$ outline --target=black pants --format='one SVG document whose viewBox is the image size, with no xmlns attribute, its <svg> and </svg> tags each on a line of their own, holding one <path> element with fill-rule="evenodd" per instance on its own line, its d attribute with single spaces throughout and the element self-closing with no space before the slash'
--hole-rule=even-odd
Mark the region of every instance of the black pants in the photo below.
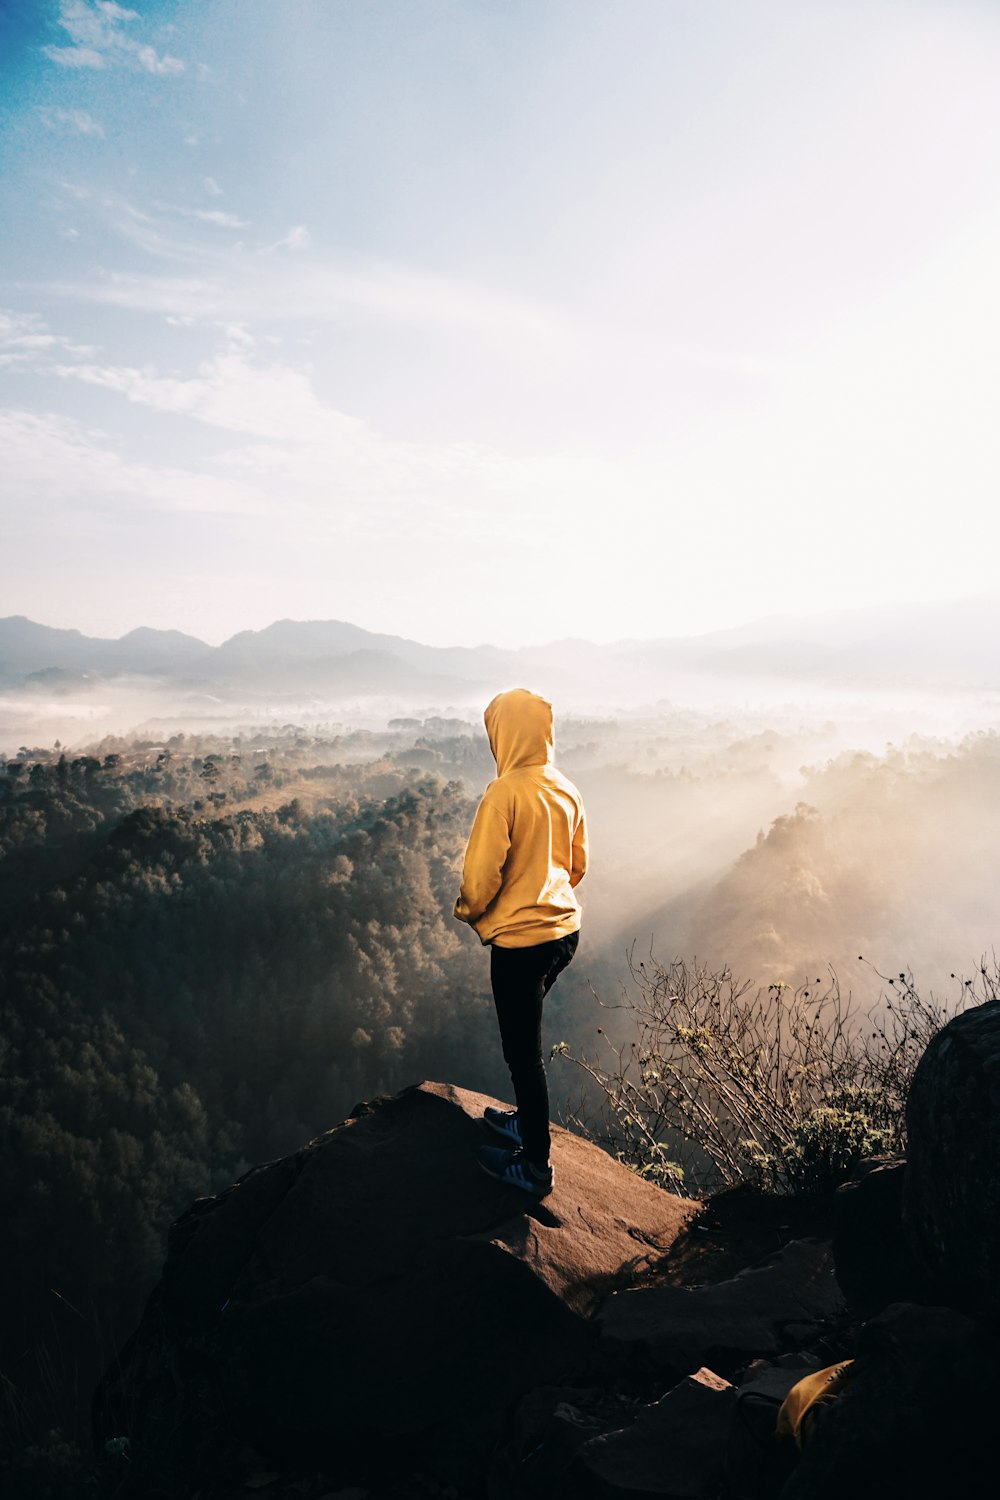
<svg viewBox="0 0 1000 1500">
<path fill-rule="evenodd" d="M 524 1153 L 532 1162 L 545 1163 L 549 1161 L 550 1143 L 548 1090 L 542 1055 L 541 1032 L 542 1000 L 573 956 L 579 942 L 579 931 L 561 938 L 529 947 L 509 948 L 491 946 L 491 980 L 503 1051 L 513 1085 Z"/>
</svg>

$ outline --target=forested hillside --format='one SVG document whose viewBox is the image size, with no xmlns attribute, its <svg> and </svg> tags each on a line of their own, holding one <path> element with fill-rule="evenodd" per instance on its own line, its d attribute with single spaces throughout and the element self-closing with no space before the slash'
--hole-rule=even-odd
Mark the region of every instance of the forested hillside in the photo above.
<svg viewBox="0 0 1000 1500">
<path fill-rule="evenodd" d="M 7 1228 L 0 1244 L 0 1318 L 5 1344 L 0 1369 L 20 1385 L 34 1373 L 20 1366 L 56 1341 L 63 1378 L 80 1356 L 85 1393 L 97 1326 L 109 1345 L 157 1271 L 165 1226 L 194 1196 L 220 1188 L 251 1164 L 291 1149 L 342 1118 L 358 1099 L 430 1075 L 502 1086 L 498 1049 L 484 1010 L 488 982 L 478 946 L 451 918 L 458 868 L 474 805 L 460 784 L 387 762 L 327 769 L 321 797 L 271 808 L 259 805 L 289 773 L 274 756 L 248 782 L 232 757 L 206 758 L 162 752 L 157 757 L 110 755 L 14 766 L 0 780 L 0 972 L 4 999 L 0 1029 L 0 1196 Z"/>
<path fill-rule="evenodd" d="M 505 1097 L 509 1088 L 492 1017 L 486 954 L 451 914 L 466 834 L 493 763 L 482 729 L 459 719 L 393 719 L 379 729 L 285 725 L 239 732 L 105 740 L 84 755 L 28 745 L 0 769 L 0 1177 L 6 1232 L 0 1244 L 0 1372 L 21 1397 L 50 1391 L 52 1418 L 33 1413 L 33 1427 L 62 1425 L 137 1314 L 159 1268 L 166 1226 L 195 1196 L 223 1188 L 248 1167 L 292 1150 L 341 1119 L 360 1100 L 431 1076 Z M 646 719 L 562 721 L 557 758 L 586 795 L 595 861 L 583 889 L 584 944 L 546 1006 L 546 1044 L 566 1041 L 577 1055 L 605 1045 L 596 1030 L 629 1046 L 630 1009 L 596 1010 L 595 994 L 614 1007 L 631 947 L 725 963 L 752 984 L 817 976 L 833 961 L 845 990 L 876 1000 L 879 976 L 912 966 L 924 990 L 987 950 L 998 925 L 995 890 L 982 876 L 999 835 L 1000 739 L 992 733 L 874 753 L 836 753 L 835 726 L 752 724 L 675 711 Z M 575 1111 L 580 1072 L 557 1063 L 550 1074 L 555 1117 Z"/>
<path fill-rule="evenodd" d="M 794 802 L 721 876 L 671 909 L 659 908 L 648 917 L 649 930 L 672 934 L 675 950 L 726 964 L 759 983 L 796 982 L 832 964 L 844 984 L 871 998 L 870 983 L 857 961 L 859 953 L 890 973 L 911 967 L 929 986 L 995 949 L 1000 913 L 995 883 L 987 877 L 1000 837 L 1000 736 L 978 732 L 956 745 L 890 747 L 880 756 L 850 752 L 804 770 Z"/>
</svg>

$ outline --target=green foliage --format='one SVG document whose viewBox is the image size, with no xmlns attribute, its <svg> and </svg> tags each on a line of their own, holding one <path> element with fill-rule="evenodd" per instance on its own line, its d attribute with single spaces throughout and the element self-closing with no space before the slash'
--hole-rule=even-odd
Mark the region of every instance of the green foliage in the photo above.
<svg viewBox="0 0 1000 1500">
<path fill-rule="evenodd" d="M 193 1198 L 228 1184 L 249 1165 L 296 1148 L 344 1116 L 359 1099 L 428 1076 L 460 1075 L 481 1087 L 501 1086 L 499 1049 L 480 1009 L 488 982 L 477 947 L 450 915 L 473 804 L 459 783 L 385 764 L 326 768 L 308 805 L 261 799 L 207 816 L 203 768 L 214 764 L 213 786 L 231 799 L 250 790 L 229 758 L 196 754 L 136 766 L 124 747 L 106 746 L 103 755 L 0 776 L 0 1191 L 6 1230 L 0 1241 L 0 1323 L 6 1334 L 0 1368 L 16 1390 L 38 1391 L 33 1351 L 48 1347 L 60 1382 L 84 1399 L 95 1375 L 129 1326 L 158 1271 L 166 1228 Z M 57 1426 L 51 1401 L 29 1423 L 35 1436 Z M 267 799 L 288 775 L 272 748 Z"/>
<path fill-rule="evenodd" d="M 663 1189 L 677 1193 L 683 1190 L 685 1173 L 681 1164 L 669 1157 L 665 1146 L 658 1142 L 653 1142 L 638 1153 L 630 1153 L 620 1147 L 614 1153 L 616 1159 L 640 1177 Z"/>
<path fill-rule="evenodd" d="M 763 1183 L 773 1191 L 806 1194 L 828 1194 L 850 1177 L 863 1159 L 889 1151 L 893 1135 L 888 1127 L 875 1125 L 875 1116 L 885 1111 L 873 1090 L 844 1088 L 827 1096 L 825 1102 L 812 1107 L 792 1128 L 791 1137 L 777 1152 L 766 1150 L 756 1139 L 744 1142 L 751 1165 L 758 1173 Z"/>
</svg>

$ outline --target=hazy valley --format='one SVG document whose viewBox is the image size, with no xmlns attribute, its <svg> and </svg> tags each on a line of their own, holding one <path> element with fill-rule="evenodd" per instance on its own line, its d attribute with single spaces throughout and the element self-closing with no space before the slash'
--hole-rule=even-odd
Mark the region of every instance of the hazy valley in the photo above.
<svg viewBox="0 0 1000 1500">
<path fill-rule="evenodd" d="M 583 887 L 583 944 L 547 1006 L 547 1043 L 592 1053 L 604 1032 L 627 1043 L 627 1017 L 614 1010 L 632 955 L 696 958 L 763 985 L 807 985 L 835 971 L 843 990 L 871 1004 L 899 972 L 912 970 L 919 989 L 956 1000 L 999 930 L 991 857 L 1000 837 L 1000 695 L 985 651 L 970 651 L 959 689 L 943 692 L 934 674 L 894 677 L 890 655 L 867 650 L 867 674 L 823 676 L 813 647 L 808 681 L 778 676 L 775 641 L 729 641 L 719 675 L 719 641 L 593 647 L 579 641 L 520 653 L 436 649 L 369 636 L 346 625 L 284 623 L 216 647 L 150 631 L 107 643 L 10 620 L 0 622 L 0 849 L 4 1182 L 14 1230 L 0 1251 L 5 1318 L 23 1348 L 12 1377 L 33 1389 L 39 1348 L 86 1384 L 115 1339 L 129 1328 L 160 1263 L 165 1225 L 188 1201 L 329 1127 L 359 1100 L 432 1076 L 503 1097 L 507 1084 L 495 1039 L 485 954 L 450 914 L 475 803 L 494 770 L 480 715 L 493 691 L 519 682 L 546 692 L 556 704 L 557 760 L 583 791 L 591 820 L 592 868 Z M 549 1071 L 556 1112 L 577 1107 L 581 1075 L 557 1058 Z"/>
</svg>

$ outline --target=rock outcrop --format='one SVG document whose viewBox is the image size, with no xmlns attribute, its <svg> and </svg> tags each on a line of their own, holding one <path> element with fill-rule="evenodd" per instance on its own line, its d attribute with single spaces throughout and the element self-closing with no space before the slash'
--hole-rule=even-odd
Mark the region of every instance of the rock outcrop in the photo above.
<svg viewBox="0 0 1000 1500">
<path fill-rule="evenodd" d="M 903 1217 L 909 1244 L 930 1285 L 932 1299 L 994 1321 L 1000 1320 L 1000 1001 L 991 1001 L 956 1016 L 931 1040 L 916 1070 L 907 1105 L 908 1160 L 903 1198 Z"/>
<path fill-rule="evenodd" d="M 783 1500 L 881 1500 L 897 1495 L 908 1500 L 935 1500 L 947 1494 L 975 1493 L 980 1483 L 992 1487 L 995 1464 L 995 1407 L 997 1396 L 995 1350 L 982 1325 L 950 1308 L 895 1304 L 866 1324 L 859 1334 L 853 1375 L 844 1391 L 822 1415 L 796 1469 L 780 1493 Z"/>
<path fill-rule="evenodd" d="M 897 1493 L 916 1500 L 971 1486 L 995 1466 L 993 1416 L 1000 1394 L 995 1345 L 1000 1313 L 1000 1003 L 994 1000 L 955 1016 L 930 1042 L 915 1072 L 907 1104 L 908 1160 L 876 1165 L 838 1193 L 834 1217 L 834 1247 L 838 1277 L 855 1312 L 867 1319 L 856 1337 L 851 1379 L 842 1394 L 821 1416 L 796 1471 L 782 1492 L 782 1500 L 829 1500 L 848 1491 L 857 1500 Z"/>
<path fill-rule="evenodd" d="M 873 1318 L 893 1302 L 915 1302 L 925 1299 L 926 1288 L 903 1228 L 903 1192 L 907 1169 L 905 1159 L 875 1158 L 863 1164 L 856 1177 L 838 1189 L 834 1197 L 832 1247 L 837 1281 L 852 1311 L 863 1319 Z"/>
<path fill-rule="evenodd" d="M 354 1116 L 291 1156 L 255 1169 L 218 1197 L 199 1200 L 172 1228 L 164 1274 L 131 1341 L 107 1375 L 94 1403 L 98 1443 L 127 1431 L 132 1441 L 129 1499 L 226 1500 L 254 1487 L 273 1500 L 418 1500 L 448 1493 L 463 1500 L 697 1500 L 818 1500 L 937 1496 L 992 1460 L 992 1416 L 1000 1391 L 994 1368 L 1000 1279 L 1000 1001 L 959 1016 L 928 1047 L 911 1092 L 909 1159 L 867 1162 L 835 1203 L 772 1197 L 738 1187 L 700 1205 L 659 1191 L 568 1131 L 554 1130 L 555 1192 L 540 1204 L 485 1177 L 475 1163 L 487 1098 L 431 1082 L 357 1108 Z M 798 1378 L 854 1357 L 849 1383 L 814 1419 L 801 1458 L 793 1441 L 775 1442 L 777 1407 Z"/>
<path fill-rule="evenodd" d="M 590 1438 L 579 1450 L 569 1471 L 572 1490 L 582 1500 L 622 1500 L 631 1496 L 659 1497 L 663 1500 L 714 1500 L 722 1487 L 728 1435 L 736 1393 L 732 1385 L 704 1367 L 674 1386 L 661 1399 L 642 1408 L 631 1427 Z"/>
<path fill-rule="evenodd" d="M 206 1454 L 251 1443 L 264 1454 L 308 1453 L 349 1478 L 393 1442 L 409 1464 L 461 1482 L 482 1469 L 512 1408 L 526 1391 L 586 1369 L 593 1341 L 590 1313 L 601 1298 L 664 1256 L 698 1206 L 647 1184 L 596 1147 L 560 1129 L 554 1131 L 555 1192 L 539 1204 L 485 1176 L 475 1163 L 487 1098 L 446 1085 L 426 1083 L 374 1103 L 290 1157 L 256 1168 L 220 1196 L 200 1200 L 172 1228 L 165 1271 L 134 1337 L 99 1392 L 96 1406 L 99 1435 L 112 1436 L 126 1400 L 133 1402 L 132 1452 L 179 1476 L 204 1470 Z"/>
<path fill-rule="evenodd" d="M 816 1239 L 793 1241 L 767 1260 L 715 1285 L 692 1288 L 681 1286 L 643 1287 L 612 1294 L 597 1316 L 603 1347 L 612 1360 L 642 1360 L 665 1377 L 676 1380 L 703 1365 L 722 1372 L 733 1372 L 755 1358 L 773 1356 L 814 1341 L 844 1315 L 844 1301 L 833 1275 L 833 1263 L 829 1245 Z"/>
</svg>

